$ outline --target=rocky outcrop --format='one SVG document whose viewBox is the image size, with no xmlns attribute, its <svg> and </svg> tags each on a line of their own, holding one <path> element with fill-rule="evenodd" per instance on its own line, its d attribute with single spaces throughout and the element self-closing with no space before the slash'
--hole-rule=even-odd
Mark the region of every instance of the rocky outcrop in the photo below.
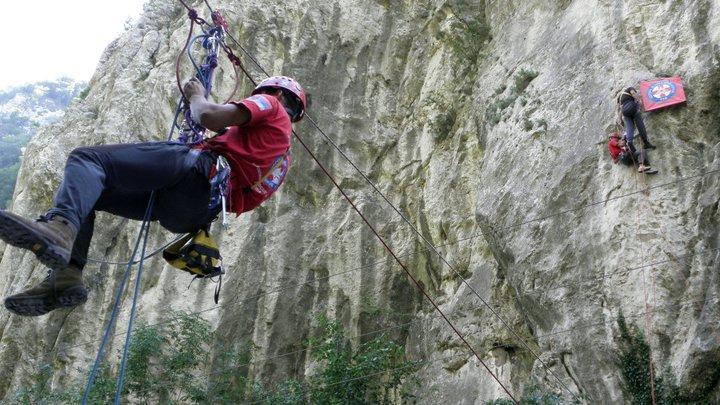
<svg viewBox="0 0 720 405">
<path fill-rule="evenodd" d="M 297 127 L 301 134 L 499 377 L 516 394 L 535 384 L 570 397 L 563 386 L 595 403 L 626 401 L 616 361 L 616 320 L 620 312 L 647 332 L 656 368 L 673 372 L 685 398 L 720 401 L 719 242 L 720 164 L 720 6 L 714 1 L 452 1 L 376 2 L 364 1 L 312 4 L 304 2 L 221 2 L 235 34 L 270 72 L 295 75 L 313 94 L 312 117 L 453 266 L 447 267 L 306 121 Z M 233 221 L 231 228 L 219 234 L 228 270 L 220 306 L 212 305 L 212 284 L 194 283 L 153 257 L 143 281 L 139 312 L 151 322 L 162 322 L 176 309 L 195 311 L 215 324 L 224 345 L 253 339 L 260 359 L 246 372 L 268 383 L 304 375 L 312 366 L 302 349 L 314 314 L 323 313 L 341 321 L 355 337 L 381 329 L 405 344 L 411 358 L 426 360 L 416 375 L 424 383 L 413 392 L 424 403 L 480 403 L 504 394 L 419 294 L 297 143 L 294 168 L 280 193 L 262 207 Z M 63 119 L 34 138 L 25 152 L 12 211 L 35 216 L 49 206 L 67 154 L 76 146 L 164 139 L 177 97 L 173 64 L 189 25 L 180 7 L 168 0 L 151 1 L 140 21 L 107 48 L 85 99 L 74 104 Z M 35 364 L 48 362 L 65 371 L 54 378 L 60 386 L 89 365 L 109 314 L 113 292 L 121 277 L 120 265 L 89 265 L 85 272 L 92 296 L 83 307 L 28 320 L 0 312 L 0 394 L 19 383 Z M 650 155 L 661 174 L 649 178 L 612 163 L 606 154 L 606 134 L 614 129 L 613 96 L 620 88 L 669 73 L 684 76 L 689 103 L 645 116 L 651 138 L 659 148 Z M 118 262 L 126 258 L 139 227 L 133 222 L 101 214 L 91 251 L 94 258 Z M 45 271 L 29 254 L 5 247 L 0 266 L 0 285 L 6 295 L 42 277 Z M 234 81 L 228 61 L 222 62 L 216 90 L 218 100 L 230 93 Z M 154 248 L 172 237 L 156 226 L 151 233 Z M 126 321 L 130 296 L 126 295 L 120 326 Z M 253 75 L 262 75 L 247 61 Z"/>
</svg>

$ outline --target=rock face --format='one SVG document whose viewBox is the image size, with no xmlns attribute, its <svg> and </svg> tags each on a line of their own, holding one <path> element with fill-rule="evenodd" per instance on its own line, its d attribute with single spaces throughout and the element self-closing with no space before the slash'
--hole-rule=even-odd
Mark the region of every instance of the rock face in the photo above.
<svg viewBox="0 0 720 405">
<path fill-rule="evenodd" d="M 656 369 L 671 371 L 686 398 L 720 401 L 720 212 L 720 5 L 715 1 L 427 1 L 235 2 L 224 0 L 213 5 L 226 11 L 233 33 L 270 73 L 294 75 L 313 95 L 312 117 L 428 241 L 426 245 L 307 121 L 296 129 L 493 371 L 514 394 L 536 384 L 571 398 L 565 388 L 594 402 L 627 402 L 616 361 L 617 318 L 620 313 L 647 333 Z M 195 283 L 153 257 L 143 280 L 139 312 L 152 323 L 168 319 L 171 310 L 204 311 L 200 315 L 214 323 L 225 344 L 252 339 L 264 361 L 254 363 L 247 373 L 268 383 L 305 375 L 312 367 L 301 348 L 310 331 L 313 314 L 324 313 L 341 321 L 352 336 L 364 336 L 382 328 L 405 345 L 411 358 L 425 360 L 417 375 L 423 385 L 413 391 L 422 403 L 481 403 L 505 394 L 433 310 L 297 142 L 293 144 L 295 163 L 282 190 L 261 208 L 233 220 L 230 229 L 219 234 L 228 271 L 219 307 L 212 305 L 212 284 Z M 26 148 L 11 211 L 34 216 L 49 208 L 67 154 L 76 146 L 164 139 L 178 94 L 173 63 L 187 33 L 188 21 L 179 5 L 168 0 L 150 2 L 141 21 L 107 48 L 85 99 L 72 105 L 63 120 L 40 131 Z M 84 274 L 92 294 L 87 304 L 72 311 L 57 311 L 40 319 L 24 319 L 0 311 L 0 395 L 18 385 L 35 364 L 50 363 L 65 371 L 54 378 L 61 385 L 86 368 L 96 352 L 123 266 L 90 264 Z M 614 93 L 641 80 L 671 74 L 683 76 L 689 103 L 645 116 L 651 140 L 659 147 L 650 155 L 660 174 L 650 177 L 611 163 L 606 148 L 606 135 L 614 130 Z M 117 262 L 127 258 L 139 228 L 138 223 L 100 214 L 91 253 L 93 257 Z M 8 295 L 42 278 L 45 271 L 31 254 L 5 247 L 0 266 L 1 291 Z M 230 94 L 234 81 L 229 63 L 223 59 L 216 86 L 218 100 Z M 155 226 L 150 236 L 153 249 L 172 237 Z M 126 293 L 119 324 L 124 326 L 131 302 Z M 246 64 L 256 79 L 264 76 L 248 59 Z M 451 268 L 428 247 L 434 244 Z M 251 88 L 248 80 L 241 80 L 243 95 Z M 110 351 L 123 344 L 119 335 Z"/>
</svg>

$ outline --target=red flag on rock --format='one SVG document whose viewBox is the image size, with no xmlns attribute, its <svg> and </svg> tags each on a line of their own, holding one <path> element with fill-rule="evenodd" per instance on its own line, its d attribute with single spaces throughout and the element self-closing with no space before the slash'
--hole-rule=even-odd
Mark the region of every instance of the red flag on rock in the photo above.
<svg viewBox="0 0 720 405">
<path fill-rule="evenodd" d="M 670 78 L 663 78 L 640 82 L 640 90 L 642 97 L 645 110 L 650 111 L 682 103 L 686 101 L 682 80 L 678 75 Z"/>
</svg>

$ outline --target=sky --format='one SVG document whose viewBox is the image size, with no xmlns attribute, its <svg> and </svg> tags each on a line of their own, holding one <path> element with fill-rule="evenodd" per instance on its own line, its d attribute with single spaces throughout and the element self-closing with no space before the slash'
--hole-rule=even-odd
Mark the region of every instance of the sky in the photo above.
<svg viewBox="0 0 720 405">
<path fill-rule="evenodd" d="M 51 80 L 64 76 L 85 81 L 89 80 L 105 47 L 125 30 L 125 22 L 130 18 L 136 21 L 142 10 L 142 6 L 147 0 L 4 0 L 2 7 L 2 19 L 0 23 L 0 54 L 3 60 L 0 64 L 0 90 L 10 87 L 43 80 Z"/>
</svg>

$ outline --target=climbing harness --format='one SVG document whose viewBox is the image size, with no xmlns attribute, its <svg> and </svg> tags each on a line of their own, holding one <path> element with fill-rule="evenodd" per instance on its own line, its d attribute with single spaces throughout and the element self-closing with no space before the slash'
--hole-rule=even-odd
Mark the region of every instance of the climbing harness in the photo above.
<svg viewBox="0 0 720 405">
<path fill-rule="evenodd" d="M 227 213 L 230 208 L 227 203 L 230 190 L 230 185 L 229 181 L 230 177 L 230 167 L 224 157 L 218 156 L 216 161 L 215 174 L 210 180 L 211 189 L 210 192 L 210 196 L 211 196 L 208 208 L 211 210 L 215 210 L 220 207 L 222 215 L 222 225 L 224 229 L 228 227 Z"/>
</svg>

